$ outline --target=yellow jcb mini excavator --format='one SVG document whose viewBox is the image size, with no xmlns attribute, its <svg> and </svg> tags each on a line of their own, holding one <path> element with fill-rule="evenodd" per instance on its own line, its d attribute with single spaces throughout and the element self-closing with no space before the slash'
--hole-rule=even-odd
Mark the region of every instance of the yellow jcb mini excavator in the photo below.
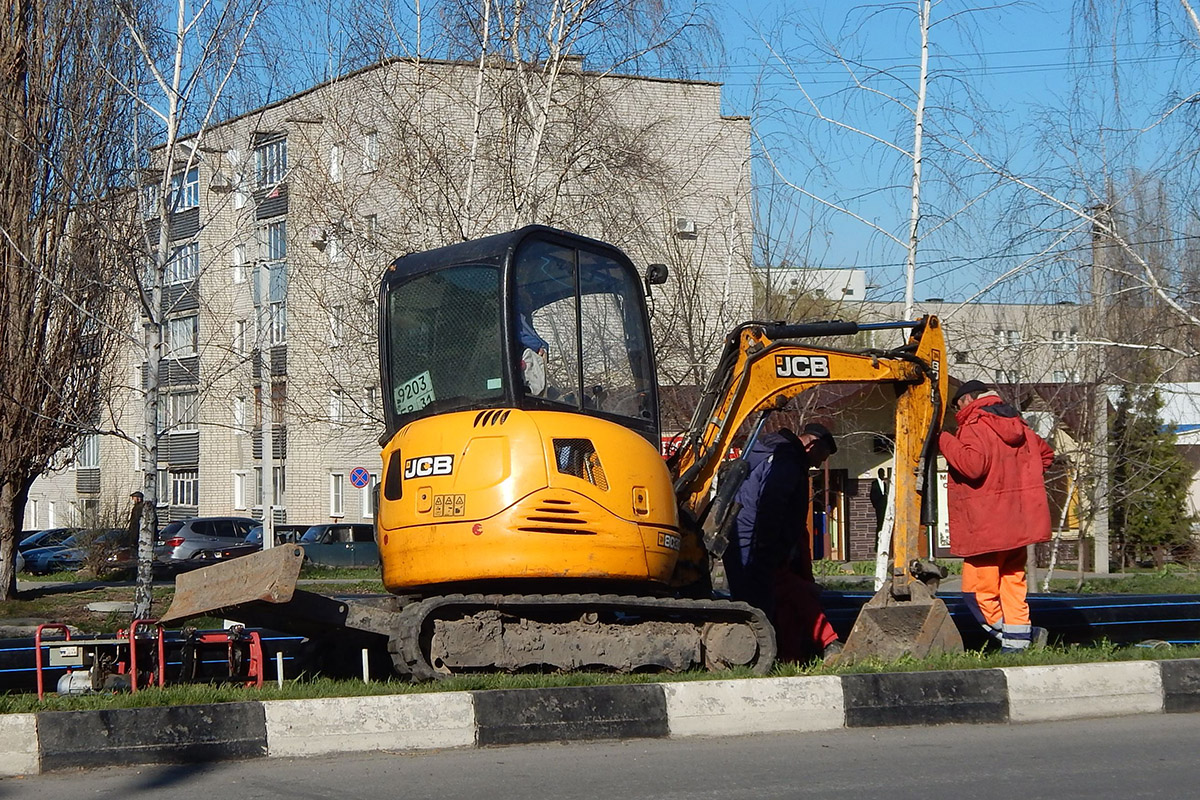
<svg viewBox="0 0 1200 800">
<path fill-rule="evenodd" d="M 163 621 L 209 613 L 309 635 L 356 636 L 387 648 L 397 672 L 420 679 L 480 670 L 562 669 L 669 670 L 747 666 L 764 674 L 775 660 L 775 633 L 760 609 L 713 597 L 708 582 L 710 554 L 718 550 L 737 471 L 721 479 L 722 492 L 710 497 L 718 468 L 743 422 L 816 386 L 831 383 L 890 383 L 896 387 L 896 532 L 892 574 L 847 643 L 857 652 L 954 648 L 957 635 L 942 603 L 925 586 L 937 578 L 919 556 L 921 500 L 932 478 L 932 451 L 945 397 L 942 333 L 937 318 L 881 326 L 913 328 L 908 344 L 898 350 L 853 352 L 798 344 L 795 339 L 852 333 L 867 327 L 852 323 L 746 324 L 733 331 L 678 453 L 667 463 L 660 456 L 657 388 L 645 293 L 666 279 L 666 268 L 654 265 L 641 277 L 625 254 L 611 245 L 545 227 L 532 227 L 399 258 L 387 268 L 380 286 L 380 367 L 386 415 L 376 527 L 386 599 L 333 599 L 294 589 L 303 549 L 287 546 L 179 576 L 175 601 Z"/>
</svg>

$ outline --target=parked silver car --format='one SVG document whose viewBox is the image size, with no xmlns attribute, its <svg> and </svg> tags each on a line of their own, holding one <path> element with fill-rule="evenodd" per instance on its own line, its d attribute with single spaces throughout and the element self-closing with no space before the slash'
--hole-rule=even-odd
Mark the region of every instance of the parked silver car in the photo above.
<svg viewBox="0 0 1200 800">
<path fill-rule="evenodd" d="M 163 561 L 187 561 L 199 553 L 242 544 L 247 534 L 260 523 L 251 517 L 198 517 L 170 523 L 160 530 L 155 548 L 155 559 Z"/>
</svg>

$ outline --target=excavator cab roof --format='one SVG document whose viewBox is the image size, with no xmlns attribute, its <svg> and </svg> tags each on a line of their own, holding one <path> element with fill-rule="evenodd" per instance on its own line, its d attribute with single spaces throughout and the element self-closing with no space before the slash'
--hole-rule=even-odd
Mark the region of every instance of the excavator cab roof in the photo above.
<svg viewBox="0 0 1200 800">
<path fill-rule="evenodd" d="M 380 364 L 388 438 L 408 423 L 433 414 L 494 407 L 510 407 L 575 412 L 611 418 L 658 443 L 658 415 L 655 376 L 645 298 L 636 268 L 620 250 L 608 244 L 544 226 L 528 226 L 514 231 L 402 257 L 388 266 L 380 286 Z"/>
</svg>

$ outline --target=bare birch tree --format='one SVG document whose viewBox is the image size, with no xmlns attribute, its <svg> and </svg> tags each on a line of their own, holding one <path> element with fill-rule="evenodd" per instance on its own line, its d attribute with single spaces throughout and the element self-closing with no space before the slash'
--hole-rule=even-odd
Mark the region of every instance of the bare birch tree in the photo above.
<svg viewBox="0 0 1200 800">
<path fill-rule="evenodd" d="M 184 277 L 195 268 L 180 242 L 172 241 L 172 226 L 179 210 L 191 206 L 191 173 L 203 157 L 208 129 L 218 113 L 225 90 L 234 77 L 249 37 L 262 10 L 262 0 L 218 3 L 178 0 L 153 5 L 137 13 L 129 5 L 119 5 L 126 29 L 147 79 L 146 85 L 128 85 L 129 92 L 140 113 L 135 148 L 151 178 L 139 187 L 143 214 L 148 223 L 142 242 L 146 256 L 136 267 L 133 277 L 142 319 L 145 359 L 140 446 L 145 507 L 152 513 L 143 513 L 137 546 L 138 560 L 134 618 L 149 617 L 152 599 L 152 569 L 156 529 L 156 510 L 164 487 L 158 486 L 162 369 L 168 354 L 169 317 L 174 304 L 165 291 L 171 270 Z"/>
</svg>

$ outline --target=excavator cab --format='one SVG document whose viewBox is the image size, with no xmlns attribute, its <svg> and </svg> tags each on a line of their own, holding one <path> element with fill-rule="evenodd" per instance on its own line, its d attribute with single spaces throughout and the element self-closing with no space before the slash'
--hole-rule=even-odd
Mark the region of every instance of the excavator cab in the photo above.
<svg viewBox="0 0 1200 800">
<path fill-rule="evenodd" d="M 659 455 L 657 394 L 647 311 L 640 277 L 631 261 L 613 246 L 538 225 L 399 258 L 387 269 L 381 285 L 380 364 L 387 427 L 382 439 L 384 468 L 377 526 L 385 586 L 395 593 L 538 582 L 540 592 L 552 583 L 627 591 L 667 586 L 679 549 L 678 515 L 668 472 Z"/>
<path fill-rule="evenodd" d="M 624 254 L 609 245 L 536 225 L 516 231 L 404 257 L 389 266 L 382 285 L 381 357 L 388 439 L 404 426 L 429 416 L 464 410 L 498 408 L 577 413 L 609 420 L 639 433 L 650 442 L 658 441 L 657 395 L 646 310 L 637 270 Z"/>
</svg>

